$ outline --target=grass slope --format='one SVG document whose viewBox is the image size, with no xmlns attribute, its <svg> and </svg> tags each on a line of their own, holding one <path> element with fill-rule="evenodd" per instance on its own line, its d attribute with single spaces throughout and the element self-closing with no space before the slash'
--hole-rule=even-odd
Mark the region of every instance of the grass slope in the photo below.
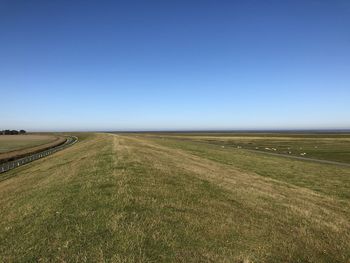
<svg viewBox="0 0 350 263">
<path fill-rule="evenodd" d="M 184 143 L 140 137 L 99 134 L 80 137 L 79 143 L 61 152 L 9 172 L 6 176 L 11 178 L 0 182 L 0 262 L 160 262 L 348 262 L 350 258 L 350 219 L 348 168 L 337 169 L 334 182 L 326 177 L 334 166 L 316 164 L 308 165 L 300 161 L 287 162 L 281 158 L 263 156 L 245 152 L 210 148 L 215 146 L 192 142 Z M 335 188 L 335 181 L 342 185 L 339 195 Z M 283 169 L 289 172 L 279 174 Z M 312 184 L 316 179 L 317 188 Z M 271 164 L 269 174 L 267 164 Z"/>
</svg>

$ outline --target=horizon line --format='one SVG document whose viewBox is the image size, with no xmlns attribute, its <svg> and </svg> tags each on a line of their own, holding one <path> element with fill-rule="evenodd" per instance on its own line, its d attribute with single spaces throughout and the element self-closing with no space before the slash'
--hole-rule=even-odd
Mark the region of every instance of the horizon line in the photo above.
<svg viewBox="0 0 350 263">
<path fill-rule="evenodd" d="M 323 133 L 327 132 L 332 133 L 350 133 L 350 128 L 319 128 L 321 129 L 313 128 L 306 129 L 304 128 L 286 129 L 280 128 L 282 129 L 141 129 L 119 130 L 60 130 L 49 130 L 33 131 L 27 130 L 27 133 L 37 133 L 56 132 L 60 132 L 64 133 L 71 132 L 75 132 L 110 133 L 163 133 L 161 132 L 170 133 L 196 133 L 194 132 L 203 133 L 209 132 L 218 133 L 240 133 L 244 132 L 249 133 L 268 133 L 287 132 L 285 133 L 292 132 L 310 132 Z"/>
</svg>

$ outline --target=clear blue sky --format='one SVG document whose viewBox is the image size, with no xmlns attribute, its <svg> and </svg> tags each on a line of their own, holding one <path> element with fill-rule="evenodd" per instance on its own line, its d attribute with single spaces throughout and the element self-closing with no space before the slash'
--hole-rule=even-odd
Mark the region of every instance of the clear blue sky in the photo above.
<svg viewBox="0 0 350 263">
<path fill-rule="evenodd" d="M 270 1 L 163 1 L 27 1 L 1 0 L 0 5 L 0 129 L 55 130 L 125 130 L 232 129 L 277 129 L 350 128 L 350 1 L 318 1 L 314 0 Z"/>
</svg>

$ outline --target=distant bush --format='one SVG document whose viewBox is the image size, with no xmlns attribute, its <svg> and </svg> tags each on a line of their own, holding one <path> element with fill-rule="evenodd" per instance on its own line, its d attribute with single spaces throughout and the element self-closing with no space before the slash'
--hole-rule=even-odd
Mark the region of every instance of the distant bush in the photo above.
<svg viewBox="0 0 350 263">
<path fill-rule="evenodd" d="M 1 132 L 0 130 L 0 135 L 13 135 L 24 134 L 27 132 L 24 130 L 19 130 L 21 131 L 15 130 L 2 130 Z"/>
</svg>

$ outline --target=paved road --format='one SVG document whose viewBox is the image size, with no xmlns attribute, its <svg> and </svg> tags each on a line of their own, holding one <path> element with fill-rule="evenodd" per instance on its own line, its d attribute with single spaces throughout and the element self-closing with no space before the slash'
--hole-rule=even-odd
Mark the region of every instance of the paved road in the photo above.
<svg viewBox="0 0 350 263">
<path fill-rule="evenodd" d="M 70 136 L 72 137 L 68 137 L 65 143 L 60 145 L 41 152 L 30 155 L 19 159 L 0 164 L 0 174 L 16 168 L 20 166 L 50 155 L 56 152 L 64 149 L 72 145 L 78 141 L 78 138 L 74 136 Z"/>
<path fill-rule="evenodd" d="M 344 166 L 350 167 L 350 165 L 349 163 L 345 163 L 333 161 L 324 160 L 311 158 L 305 157 L 301 157 L 292 155 L 276 153 L 262 151 L 256 150 L 246 149 L 242 148 L 242 149 L 253 152 L 258 153 L 270 155 L 283 157 L 295 159 L 307 161 L 310 161 L 320 163 L 330 164 Z"/>
</svg>

